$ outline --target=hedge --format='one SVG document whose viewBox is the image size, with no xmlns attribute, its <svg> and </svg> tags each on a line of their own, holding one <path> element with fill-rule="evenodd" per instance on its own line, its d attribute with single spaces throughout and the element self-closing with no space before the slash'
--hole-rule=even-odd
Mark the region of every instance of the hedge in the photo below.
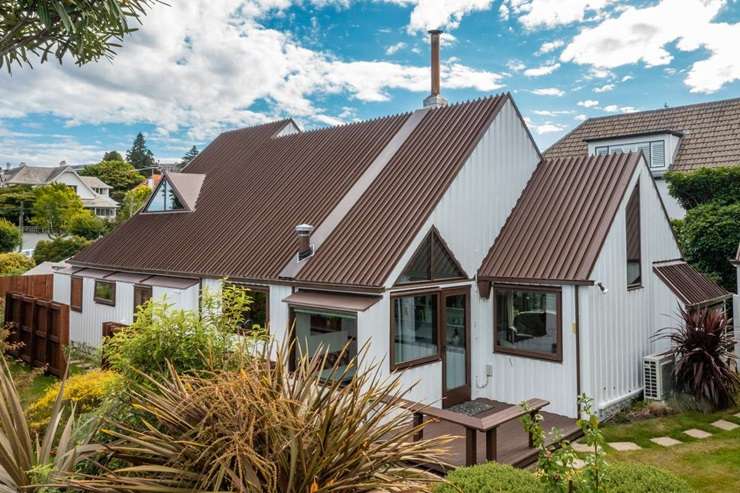
<svg viewBox="0 0 740 493">
<path fill-rule="evenodd" d="M 683 207 L 687 210 L 702 204 L 713 202 L 723 204 L 740 203 L 740 166 L 726 167 L 702 168 L 689 172 L 670 172 L 665 174 L 665 178 L 668 183 L 670 194 L 676 198 Z"/>
<path fill-rule="evenodd" d="M 686 482 L 670 473 L 652 466 L 642 464 L 622 463 L 609 463 L 604 483 L 605 491 L 611 493 L 692 493 L 692 489 Z"/>
</svg>

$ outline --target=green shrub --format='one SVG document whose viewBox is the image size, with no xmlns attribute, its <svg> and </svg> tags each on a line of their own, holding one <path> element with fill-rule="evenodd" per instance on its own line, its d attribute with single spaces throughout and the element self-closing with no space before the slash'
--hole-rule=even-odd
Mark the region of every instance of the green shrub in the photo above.
<svg viewBox="0 0 740 493">
<path fill-rule="evenodd" d="M 35 265 L 34 261 L 35 260 L 18 252 L 10 252 L 6 253 L 0 253 L 0 275 L 18 275 L 24 273 Z"/>
<path fill-rule="evenodd" d="M 59 238 L 52 240 L 43 240 L 38 242 L 34 251 L 33 257 L 37 264 L 45 261 L 58 262 L 71 257 L 83 248 L 89 245 L 92 241 L 76 236 L 66 238 Z"/>
<path fill-rule="evenodd" d="M 740 203 L 740 165 L 730 167 L 703 168 L 690 172 L 670 172 L 665 174 L 665 178 L 668 183 L 670 194 L 675 197 L 684 208 L 688 210 L 702 204 L 713 202 L 724 204 Z"/>
<path fill-rule="evenodd" d="M 689 493 L 693 491 L 685 481 L 666 471 L 647 465 L 615 462 L 609 465 L 604 482 L 605 491 L 609 493 Z"/>
<path fill-rule="evenodd" d="M 68 228 L 70 233 L 73 235 L 90 240 L 94 240 L 100 237 L 106 232 L 107 228 L 106 222 L 88 211 L 86 209 L 85 211 L 74 216 L 70 219 Z"/>
<path fill-rule="evenodd" d="M 10 252 L 16 249 L 21 243 L 21 234 L 19 228 L 9 221 L 5 219 L 0 219 L 0 252 Z"/>
<path fill-rule="evenodd" d="M 441 484 L 434 489 L 434 493 L 533 493 L 544 492 L 545 488 L 532 473 L 507 465 L 491 462 L 484 464 L 456 469 L 448 474 L 447 478 L 448 484 Z"/>
</svg>

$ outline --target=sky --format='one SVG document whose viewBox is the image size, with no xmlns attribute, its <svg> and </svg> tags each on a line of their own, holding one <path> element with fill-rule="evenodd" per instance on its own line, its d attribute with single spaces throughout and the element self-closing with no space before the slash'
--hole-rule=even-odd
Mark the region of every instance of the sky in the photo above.
<svg viewBox="0 0 740 493">
<path fill-rule="evenodd" d="M 415 110 L 429 92 L 429 58 L 428 29 L 442 28 L 442 94 L 452 103 L 510 91 L 541 149 L 545 149 L 586 118 L 722 99 L 740 97 L 740 1 L 729 0 L 168 0 L 168 5 L 158 4 L 142 21 L 138 31 L 127 37 L 115 58 L 78 67 L 73 62 L 36 64 L 0 74 L 0 163 L 45 165 L 93 163 L 107 150 L 126 151 L 138 132 L 143 132 L 157 160 L 175 162 L 194 144 L 201 149 L 222 131 L 292 116 L 305 130 Z"/>
</svg>

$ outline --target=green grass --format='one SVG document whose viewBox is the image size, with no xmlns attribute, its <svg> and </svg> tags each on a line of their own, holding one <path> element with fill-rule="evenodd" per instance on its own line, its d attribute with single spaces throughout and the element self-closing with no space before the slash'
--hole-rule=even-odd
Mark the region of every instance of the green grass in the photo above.
<svg viewBox="0 0 740 493">
<path fill-rule="evenodd" d="M 14 360 L 8 361 L 11 374 L 20 395 L 22 404 L 26 406 L 38 399 L 49 387 L 59 380 L 54 376 L 42 373 L 37 369 L 33 370 L 28 366 L 20 362 Z"/>
<path fill-rule="evenodd" d="M 617 452 L 607 447 L 607 461 L 633 462 L 653 465 L 669 471 L 684 479 L 699 492 L 733 492 L 740 491 L 740 428 L 730 431 L 723 431 L 709 425 L 713 422 L 722 419 L 740 424 L 740 419 L 733 416 L 739 410 L 737 408 L 708 414 L 689 410 L 676 415 L 639 421 L 625 424 L 607 424 L 602 428 L 607 442 L 626 441 L 637 443 L 643 450 L 628 452 Z M 653 443 L 649 438 L 668 436 L 684 442 L 676 446 L 665 448 Z M 713 436 L 705 439 L 695 439 L 682 432 L 691 428 L 696 428 L 712 433 Z"/>
</svg>

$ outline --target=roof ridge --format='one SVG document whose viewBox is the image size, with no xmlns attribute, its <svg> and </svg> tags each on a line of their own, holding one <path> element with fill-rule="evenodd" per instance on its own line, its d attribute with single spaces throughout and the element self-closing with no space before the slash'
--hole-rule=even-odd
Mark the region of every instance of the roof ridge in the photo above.
<svg viewBox="0 0 740 493">
<path fill-rule="evenodd" d="M 401 112 L 393 114 L 380 116 L 363 120 L 360 120 L 348 122 L 344 122 L 339 124 L 305 130 L 297 133 L 293 133 L 281 136 L 274 137 L 274 139 L 284 139 L 301 135 L 314 134 L 319 132 L 359 125 L 362 124 L 376 123 L 380 121 L 411 115 L 415 110 L 413 111 Z"/>
</svg>

